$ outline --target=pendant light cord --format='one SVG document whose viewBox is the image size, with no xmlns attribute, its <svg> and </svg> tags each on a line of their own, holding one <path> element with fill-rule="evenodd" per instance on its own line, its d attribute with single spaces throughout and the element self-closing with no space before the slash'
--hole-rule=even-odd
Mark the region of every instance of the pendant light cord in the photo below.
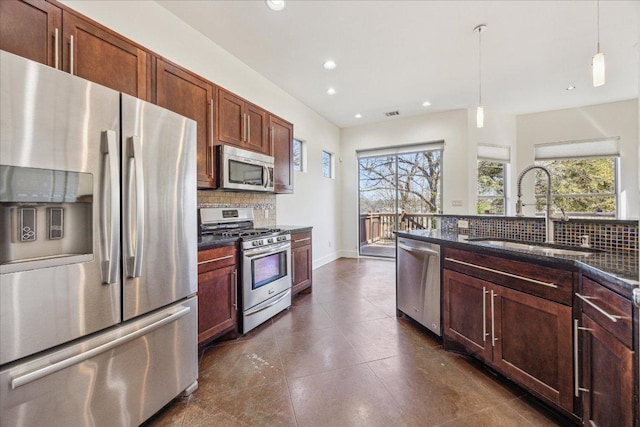
<svg viewBox="0 0 640 427">
<path fill-rule="evenodd" d="M 597 53 L 600 53 L 600 32 L 599 34 L 600 27 L 599 4 L 599 0 L 596 1 L 597 5 Z"/>
<path fill-rule="evenodd" d="M 482 49 L 481 34 L 483 29 L 481 27 L 478 29 L 479 39 L 479 70 L 478 68 L 479 74 L 479 98 L 478 105 L 481 106 L 482 104 L 482 86 L 481 82 L 482 76 Z"/>
</svg>

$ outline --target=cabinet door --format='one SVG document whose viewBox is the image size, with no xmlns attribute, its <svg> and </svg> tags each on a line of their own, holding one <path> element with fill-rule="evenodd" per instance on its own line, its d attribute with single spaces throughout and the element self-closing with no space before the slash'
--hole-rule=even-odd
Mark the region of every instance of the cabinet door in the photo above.
<svg viewBox="0 0 640 427">
<path fill-rule="evenodd" d="M 156 104 L 196 121 L 197 125 L 197 184 L 199 188 L 216 188 L 215 171 L 215 153 L 212 141 L 212 119 L 214 100 L 214 91 L 212 85 L 192 74 L 174 65 L 157 58 L 156 71 Z"/>
<path fill-rule="evenodd" d="M 291 250 L 292 256 L 292 292 L 295 293 L 307 288 L 311 285 L 312 277 L 312 268 L 311 245 L 300 246 Z"/>
<path fill-rule="evenodd" d="M 244 147 L 244 142 L 246 135 L 246 122 L 244 114 L 244 101 L 240 98 L 220 88 L 218 90 L 216 122 L 216 143 L 221 144 L 229 144 L 240 147 Z"/>
<path fill-rule="evenodd" d="M 273 147 L 274 165 L 274 188 L 276 193 L 293 193 L 293 125 L 274 116 L 270 116 L 269 129 Z"/>
<path fill-rule="evenodd" d="M 58 68 L 60 67 L 62 40 L 62 13 L 61 9 L 43 0 L 1 0 L 0 5 L 0 49 L 4 50 L 43 64 Z"/>
<path fill-rule="evenodd" d="M 471 353 L 485 361 L 491 362 L 492 354 L 491 338 L 489 333 L 491 325 L 490 313 L 488 307 L 492 284 L 479 279 L 449 270 L 443 270 L 443 333 L 445 337 L 460 343 Z"/>
<path fill-rule="evenodd" d="M 72 14 L 65 11 L 63 15 L 63 27 L 64 41 L 63 46 L 64 70 L 81 77 L 144 100 L 150 100 L 150 80 L 148 76 L 148 68 L 150 61 L 150 54 L 141 49 L 110 31 L 98 27 Z"/>
<path fill-rule="evenodd" d="M 251 104 L 245 104 L 246 108 L 245 111 L 247 123 L 246 138 L 244 148 L 264 154 L 268 155 L 272 155 L 272 150 L 268 135 L 267 111 Z"/>
<path fill-rule="evenodd" d="M 227 331 L 232 329 L 236 324 L 237 315 L 236 306 L 237 284 L 236 280 L 237 276 L 237 271 L 235 266 L 231 266 L 213 270 L 198 275 L 198 342 L 200 343 Z"/>
<path fill-rule="evenodd" d="M 583 337 L 582 344 L 582 390 L 583 421 L 583 425 L 603 427 L 621 427 L 632 426 L 635 412 L 634 401 L 634 391 L 633 366 L 634 352 L 623 344 L 598 323 L 586 315 L 582 314 Z"/>
<path fill-rule="evenodd" d="M 491 317 L 495 322 L 495 344 L 493 356 L 493 363 L 501 372 L 571 413 L 573 409 L 573 363 L 572 328 L 571 307 L 507 288 L 496 286 L 493 293 L 495 301 Z"/>
</svg>

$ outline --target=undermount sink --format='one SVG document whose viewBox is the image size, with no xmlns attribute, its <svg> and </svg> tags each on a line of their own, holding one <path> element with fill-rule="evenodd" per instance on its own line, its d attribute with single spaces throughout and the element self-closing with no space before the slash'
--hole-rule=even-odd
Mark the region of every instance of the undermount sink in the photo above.
<svg viewBox="0 0 640 427">
<path fill-rule="evenodd" d="M 598 249 L 570 247 L 561 247 L 557 245 L 551 245 L 542 243 L 528 242 L 521 242 L 503 239 L 489 238 L 477 238 L 475 239 L 468 239 L 469 242 L 477 243 L 507 249 L 525 250 L 530 252 L 548 255 L 555 255 L 588 256 L 600 252 Z"/>
</svg>

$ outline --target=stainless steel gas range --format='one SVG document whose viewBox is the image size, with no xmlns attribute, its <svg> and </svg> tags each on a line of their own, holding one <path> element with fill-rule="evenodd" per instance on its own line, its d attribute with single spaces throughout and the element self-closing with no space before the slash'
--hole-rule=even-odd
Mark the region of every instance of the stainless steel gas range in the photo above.
<svg viewBox="0 0 640 427">
<path fill-rule="evenodd" d="M 254 228 L 253 210 L 249 208 L 200 208 L 199 213 L 200 231 L 203 235 L 216 236 L 221 239 L 238 238 L 240 247 L 240 275 L 237 293 L 240 297 L 239 306 L 242 311 L 240 318 L 239 333 L 244 334 L 291 306 L 291 285 L 292 281 L 290 233 L 276 228 Z"/>
</svg>

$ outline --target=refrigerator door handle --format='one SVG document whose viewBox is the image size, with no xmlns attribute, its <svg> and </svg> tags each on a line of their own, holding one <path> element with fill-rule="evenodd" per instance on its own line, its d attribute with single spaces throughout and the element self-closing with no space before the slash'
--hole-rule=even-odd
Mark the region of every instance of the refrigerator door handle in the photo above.
<svg viewBox="0 0 640 427">
<path fill-rule="evenodd" d="M 104 155 L 105 162 L 104 175 L 108 169 L 109 175 L 109 181 L 103 174 L 103 187 L 109 185 L 109 201 L 106 200 L 106 189 L 102 190 L 103 197 L 102 204 L 101 219 L 102 231 L 100 235 L 102 246 L 106 259 L 102 262 L 101 267 L 103 283 L 112 284 L 117 282 L 117 271 L 120 242 L 118 237 L 119 233 L 117 226 L 117 222 L 119 219 L 119 205 L 113 201 L 118 200 L 119 182 L 118 152 L 116 139 L 117 137 L 116 132 L 112 130 L 102 132 L 101 150 Z M 106 237 L 109 233 L 108 241 Z"/>
<path fill-rule="evenodd" d="M 128 229 L 126 234 L 128 241 L 128 245 L 129 250 L 127 262 L 127 273 L 130 278 L 140 277 L 142 273 L 142 268 L 144 245 L 144 225 L 145 209 L 144 202 L 145 198 L 144 191 L 144 177 L 142 161 L 142 151 L 140 143 L 140 138 L 137 136 L 133 136 L 128 139 L 128 151 L 129 155 L 128 168 L 128 202 L 127 213 Z M 132 229 L 131 231 L 132 219 L 132 205 L 131 201 L 132 191 L 134 185 L 133 176 L 135 171 L 135 196 L 136 216 L 135 220 L 136 226 L 135 235 L 136 233 L 135 242 L 131 241 Z"/>
<path fill-rule="evenodd" d="M 104 352 L 114 349 L 175 321 L 191 312 L 191 307 L 183 307 L 178 311 L 172 313 L 158 321 L 145 326 L 135 331 L 76 355 L 52 364 L 43 368 L 15 377 L 11 381 L 11 387 L 13 390 L 79 363 L 81 363 Z"/>
</svg>

